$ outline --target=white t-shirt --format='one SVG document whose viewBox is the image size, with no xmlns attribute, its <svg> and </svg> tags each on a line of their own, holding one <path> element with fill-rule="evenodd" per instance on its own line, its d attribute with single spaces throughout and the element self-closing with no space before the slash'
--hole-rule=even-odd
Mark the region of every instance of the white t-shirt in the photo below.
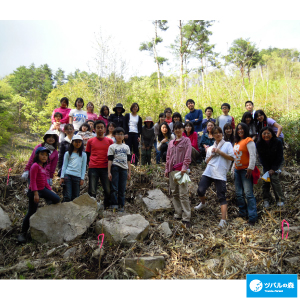
<svg viewBox="0 0 300 300">
<path fill-rule="evenodd" d="M 139 133 L 138 132 L 138 125 L 139 117 L 138 115 L 134 116 L 130 113 L 129 122 L 129 132 Z"/>
<path fill-rule="evenodd" d="M 69 116 L 73 117 L 73 123 L 74 129 L 75 131 L 79 131 L 80 126 L 88 120 L 87 113 L 87 112 L 82 110 L 72 109 L 69 114 Z"/>
<path fill-rule="evenodd" d="M 111 164 L 116 165 L 124 169 L 128 169 L 127 159 L 127 155 L 130 155 L 130 150 L 129 146 L 123 143 L 124 144 L 113 144 L 109 146 L 107 156 L 114 155 L 113 163 Z"/>
<path fill-rule="evenodd" d="M 227 173 L 229 170 L 231 163 L 231 161 L 224 158 L 223 156 L 219 155 L 215 155 L 209 162 L 203 174 L 204 175 L 211 178 L 220 180 L 227 181 Z M 234 155 L 233 148 L 230 142 L 225 142 L 223 146 L 222 146 L 220 150 L 230 156 L 234 158 Z M 212 152 L 213 146 L 212 146 L 208 148 L 206 155 L 206 159 L 210 157 Z"/>
</svg>

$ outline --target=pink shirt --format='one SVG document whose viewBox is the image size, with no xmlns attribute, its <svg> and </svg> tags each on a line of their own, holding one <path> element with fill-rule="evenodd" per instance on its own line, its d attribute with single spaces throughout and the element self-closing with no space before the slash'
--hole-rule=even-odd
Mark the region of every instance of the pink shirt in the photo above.
<svg viewBox="0 0 300 300">
<path fill-rule="evenodd" d="M 57 112 L 61 113 L 63 117 L 60 121 L 61 124 L 68 124 L 69 122 L 69 112 L 72 110 L 69 108 L 64 108 L 60 107 L 55 109 L 54 110 L 52 114 L 51 119 L 52 123 L 56 122 L 55 121 L 54 116 L 54 114 Z"/>
<path fill-rule="evenodd" d="M 49 159 L 50 161 L 46 166 L 45 168 L 46 170 L 48 180 L 49 178 L 53 178 L 53 175 L 55 171 L 58 160 L 58 154 L 57 150 L 55 150 L 50 154 Z M 25 171 L 30 171 L 31 168 L 33 164 L 33 160 L 35 155 L 35 152 L 38 147 L 42 147 L 42 144 L 38 144 L 34 149 L 27 164 L 25 168 Z"/>
<path fill-rule="evenodd" d="M 171 140 L 169 143 L 167 152 L 166 161 L 165 172 L 169 173 L 169 172 L 173 171 L 173 166 L 180 163 L 183 163 L 182 170 L 187 170 L 191 161 L 191 157 L 192 147 L 190 139 L 189 139 L 185 137 L 181 137 L 178 141 L 178 143 L 174 144 L 175 140 Z"/>
<path fill-rule="evenodd" d="M 98 120 L 101 120 L 105 122 L 106 126 L 108 125 L 108 118 L 109 117 L 105 118 L 102 116 L 100 114 Z"/>
<path fill-rule="evenodd" d="M 187 136 L 184 132 L 183 135 L 184 137 L 188 137 L 190 139 L 192 147 L 194 147 L 199 153 L 198 142 L 198 136 L 197 132 L 193 132 L 194 133 L 189 136 Z"/>
<path fill-rule="evenodd" d="M 88 119 L 86 120 L 91 120 L 96 121 L 98 117 L 97 114 L 93 113 L 91 113 L 87 112 L 87 115 Z"/>
<path fill-rule="evenodd" d="M 31 168 L 30 171 L 30 183 L 29 188 L 31 191 L 35 191 L 42 190 L 45 188 L 49 189 L 50 190 L 52 189 L 50 185 L 47 182 L 47 173 L 45 168 L 41 167 L 38 163 L 34 163 Z"/>
</svg>

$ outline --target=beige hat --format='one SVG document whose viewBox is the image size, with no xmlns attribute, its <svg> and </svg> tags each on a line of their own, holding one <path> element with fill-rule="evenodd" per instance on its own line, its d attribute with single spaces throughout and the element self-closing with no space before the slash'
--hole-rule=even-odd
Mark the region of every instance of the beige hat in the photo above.
<svg viewBox="0 0 300 300">
<path fill-rule="evenodd" d="M 148 118 L 147 116 L 144 122 L 153 122 L 152 118 L 149 116 Z"/>
</svg>

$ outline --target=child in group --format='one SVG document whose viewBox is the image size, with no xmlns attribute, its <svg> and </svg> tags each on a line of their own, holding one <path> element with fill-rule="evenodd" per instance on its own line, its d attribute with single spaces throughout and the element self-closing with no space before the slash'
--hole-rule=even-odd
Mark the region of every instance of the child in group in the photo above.
<svg viewBox="0 0 300 300">
<path fill-rule="evenodd" d="M 157 148 L 161 155 L 162 161 L 162 162 L 166 162 L 166 157 L 167 153 L 168 145 L 170 141 L 175 139 L 175 136 L 171 131 L 167 123 L 165 122 L 163 122 L 160 127 L 159 133 L 157 139 Z"/>
<path fill-rule="evenodd" d="M 274 119 L 270 118 L 267 118 L 267 117 L 263 110 L 257 110 L 255 113 L 254 117 L 254 121 L 256 125 L 256 132 L 258 133 L 260 132 L 262 128 L 267 126 L 271 128 L 275 133 L 277 138 L 281 141 L 283 146 L 284 146 L 284 136 L 282 132 L 283 127 L 277 123 Z"/>
<path fill-rule="evenodd" d="M 74 134 L 74 128 L 72 124 L 66 124 L 64 127 L 64 131 L 66 134 L 66 136 L 60 145 L 59 151 L 58 164 L 58 176 L 60 177 L 63 164 L 63 161 L 65 153 L 68 151 Z"/>
<path fill-rule="evenodd" d="M 77 98 L 75 102 L 75 105 L 76 109 L 72 109 L 69 114 L 69 123 L 72 124 L 73 124 L 75 132 L 73 133 L 77 134 L 81 125 L 86 122 L 87 118 L 88 120 L 87 113 L 87 112 L 82 110 L 82 107 L 84 107 L 84 102 L 82 98 Z"/>
<path fill-rule="evenodd" d="M 131 113 L 129 113 L 124 116 L 123 127 L 125 131 L 125 141 L 127 145 L 128 145 L 130 149 L 132 154 L 134 154 L 134 159 L 133 159 L 135 166 L 137 166 L 139 158 L 139 149 L 140 137 L 142 130 L 142 118 L 137 114 L 139 110 L 139 106 L 138 103 L 133 103 L 130 109 Z"/>
<path fill-rule="evenodd" d="M 195 103 L 193 99 L 189 99 L 186 102 L 186 106 L 189 108 L 190 112 L 186 115 L 185 116 L 185 122 L 187 122 L 189 121 L 193 123 L 195 131 L 197 133 L 202 131 L 202 126 L 203 114 L 201 109 L 195 109 Z"/>
<path fill-rule="evenodd" d="M 217 116 L 216 122 L 216 126 L 217 126 L 221 127 L 222 131 L 225 124 L 227 123 L 231 124 L 232 128 L 235 129 L 235 125 L 234 118 L 228 114 L 230 110 L 230 105 L 228 103 L 224 103 L 221 105 L 221 109 L 223 113 L 224 114 L 218 117 Z"/>
<path fill-rule="evenodd" d="M 25 170 L 23 174 L 22 175 L 22 179 L 26 181 L 29 176 L 29 181 L 30 179 L 29 172 L 34 162 L 34 158 L 36 153 L 37 148 L 42 147 L 44 147 L 48 149 L 50 154 L 49 159 L 49 161 L 46 166 L 47 181 L 50 186 L 52 185 L 52 181 L 58 160 L 58 154 L 57 150 L 58 144 L 58 137 L 54 131 L 48 130 L 43 137 L 44 141 L 43 143 L 39 144 L 35 147 L 25 168 Z"/>
<path fill-rule="evenodd" d="M 23 221 L 22 230 L 17 239 L 19 243 L 25 243 L 27 240 L 27 232 L 29 228 L 30 222 L 30 218 L 37 210 L 39 202 L 40 197 L 44 198 L 48 204 L 55 204 L 60 202 L 60 197 L 52 191 L 51 187 L 48 183 L 47 176 L 48 178 L 47 172 L 45 166 L 49 160 L 49 156 L 50 150 L 42 146 L 36 148 L 34 152 L 33 163 L 30 169 L 30 182 L 29 189 L 27 194 L 29 201 L 29 208 L 27 213 Z"/>
<path fill-rule="evenodd" d="M 201 159 L 203 159 L 206 157 L 207 149 L 215 143 L 215 140 L 213 136 L 213 130 L 215 126 L 215 123 L 212 121 L 208 121 L 206 124 L 206 133 L 203 133 L 201 137 L 199 135 L 198 140 L 198 146 L 200 151 Z"/>
<path fill-rule="evenodd" d="M 113 109 L 113 110 L 115 113 L 110 115 L 108 121 L 116 124 L 116 127 L 122 127 L 123 129 L 123 121 L 124 117 L 123 114 L 125 111 L 122 104 L 120 103 L 118 103 Z"/>
<path fill-rule="evenodd" d="M 151 165 L 151 157 L 152 147 L 154 143 L 155 137 L 155 135 L 153 125 L 153 121 L 151 117 L 147 117 L 145 121 L 144 120 L 144 125 L 142 129 L 141 141 L 142 153 L 141 152 L 142 158 L 142 165 L 147 165 L 145 164 Z"/>
<path fill-rule="evenodd" d="M 88 192 L 91 197 L 96 197 L 99 178 L 104 191 L 104 209 L 108 208 L 110 204 L 110 185 L 108 177 L 108 159 L 107 155 L 109 146 L 114 143 L 112 140 L 104 136 L 105 134 L 106 127 L 104 122 L 98 119 L 95 123 L 95 128 L 97 136 L 88 140 L 86 148 L 86 153 L 88 158 L 89 164 L 89 169 L 88 173 L 89 181 L 89 185 Z"/>
<path fill-rule="evenodd" d="M 92 120 L 87 120 L 86 123 L 88 123 L 90 126 L 90 131 L 93 135 L 95 138 L 96 135 L 94 131 L 94 121 Z"/>
<path fill-rule="evenodd" d="M 233 147 L 234 145 L 234 130 L 232 129 L 232 125 L 228 123 L 224 125 L 223 130 L 224 139 L 226 142 L 230 142 L 232 145 Z"/>
<path fill-rule="evenodd" d="M 116 127 L 117 127 L 115 123 L 111 122 L 109 122 L 107 128 L 106 127 L 106 132 L 105 136 L 108 138 L 112 139 L 115 144 L 116 142 L 116 140 L 113 134 L 114 131 Z"/>
<path fill-rule="evenodd" d="M 111 182 L 111 186 L 112 190 L 111 195 L 111 208 L 115 209 L 119 207 L 119 211 L 124 213 L 125 199 L 125 191 L 126 187 L 127 179 L 130 180 L 131 174 L 131 166 L 130 162 L 131 158 L 129 146 L 123 143 L 125 131 L 122 127 L 118 127 L 112 132 L 116 140 L 116 143 L 109 146 L 108 151 L 108 178 Z"/>
<path fill-rule="evenodd" d="M 172 133 L 174 132 L 173 127 L 173 125 L 177 122 L 181 122 L 182 124 L 182 117 L 180 113 L 176 112 L 172 115 L 172 121 L 173 122 L 169 123 L 170 130 L 171 128 Z"/>
<path fill-rule="evenodd" d="M 207 164 L 206 168 L 202 175 L 197 191 L 201 201 L 199 205 L 194 208 L 197 210 L 201 210 L 206 206 L 205 199 L 205 194 L 207 190 L 210 186 L 214 181 L 217 192 L 217 197 L 219 201 L 221 208 L 221 212 L 222 218 L 219 224 L 220 227 L 224 227 L 226 224 L 227 204 L 226 197 L 226 189 L 227 173 L 229 170 L 231 163 L 234 159 L 234 155 L 233 148 L 230 142 L 225 142 L 223 138 L 222 129 L 219 127 L 214 127 L 212 131 L 213 136 L 215 140 L 213 146 L 209 147 L 206 153 L 206 158 L 205 160 Z"/>
<path fill-rule="evenodd" d="M 248 112 L 251 113 L 253 120 L 254 118 L 255 113 L 254 106 L 253 102 L 249 100 L 250 101 L 246 101 L 245 103 L 245 107 Z"/>
<path fill-rule="evenodd" d="M 63 191 L 63 195 L 64 197 L 62 202 L 68 202 L 72 201 L 79 196 L 80 190 L 80 186 L 82 186 L 84 182 L 85 175 L 87 162 L 87 157 L 85 151 L 84 153 L 83 138 L 79 135 L 73 135 L 72 142 L 70 146 L 68 151 L 65 153 L 64 158 L 63 166 L 61 174 L 60 184 L 62 185 L 64 182 Z"/>
<path fill-rule="evenodd" d="M 83 139 L 83 144 L 85 150 L 85 148 L 88 140 L 94 137 L 93 133 L 90 132 L 90 125 L 87 122 L 83 123 L 80 127 L 78 132 L 77 135 L 80 135 Z"/>
<path fill-rule="evenodd" d="M 202 126 L 203 134 L 207 132 L 206 126 L 207 128 L 207 122 L 209 121 L 213 121 L 215 123 L 216 121 L 217 120 L 211 117 L 213 113 L 213 108 L 211 107 L 207 107 L 205 110 L 206 119 L 205 117 L 202 121 Z"/>
<path fill-rule="evenodd" d="M 161 124 L 165 121 L 166 116 L 165 113 L 160 113 L 159 115 L 159 119 L 157 123 L 155 123 L 154 128 L 155 138 L 154 145 L 156 152 L 156 164 L 160 164 L 161 153 L 157 148 L 157 139 L 160 129 Z"/>
<path fill-rule="evenodd" d="M 105 122 L 106 126 L 107 127 L 109 120 L 109 110 L 108 106 L 104 105 L 101 108 L 99 118 L 98 116 L 98 120 L 101 120 Z"/>
<path fill-rule="evenodd" d="M 251 113 L 249 112 L 245 112 L 243 115 L 241 122 L 246 124 L 248 126 L 249 130 L 249 135 L 256 144 L 256 142 L 257 135 L 255 123 Z"/>
<path fill-rule="evenodd" d="M 96 121 L 98 117 L 96 113 L 94 113 L 94 106 L 92 102 L 88 102 L 87 107 L 86 105 L 87 113 L 87 118 L 90 120 Z"/>
<path fill-rule="evenodd" d="M 61 124 L 65 124 L 64 125 L 69 123 L 69 114 L 71 110 L 69 107 L 68 109 L 69 101 L 67 97 L 62 97 L 60 101 L 61 105 L 59 108 L 54 109 L 53 113 L 52 114 L 51 119 L 52 123 L 56 122 L 55 118 L 54 117 L 55 113 L 57 112 L 61 113 L 62 117 L 60 121 Z"/>
<path fill-rule="evenodd" d="M 63 124 L 60 122 L 62 118 L 62 114 L 58 112 L 57 111 L 54 115 L 55 122 L 52 123 L 49 130 L 55 131 L 59 138 L 59 142 L 60 144 L 63 140 L 65 136 L 65 133 L 63 131 L 65 124 Z"/>
<path fill-rule="evenodd" d="M 170 109 L 169 107 L 165 109 L 164 112 L 166 116 L 165 121 L 168 125 L 172 122 L 172 112 L 171 107 Z"/>
<path fill-rule="evenodd" d="M 174 130 L 176 135 L 176 139 L 170 141 L 167 153 L 165 171 L 165 177 L 169 178 L 169 183 L 171 191 L 172 191 L 173 199 L 172 199 L 175 210 L 174 218 L 178 220 L 182 218 L 182 222 L 188 229 L 191 225 L 190 222 L 191 214 L 191 210 L 189 201 L 188 184 L 186 183 L 179 184 L 174 178 L 174 176 L 177 172 L 181 172 L 181 176 L 188 171 L 187 170 L 191 161 L 191 156 L 192 146 L 189 138 L 183 136 L 184 126 L 181 122 L 176 122 L 174 125 Z"/>
<path fill-rule="evenodd" d="M 191 156 L 192 162 L 196 164 L 199 159 L 201 158 L 198 146 L 198 136 L 197 132 L 194 131 L 194 126 L 192 122 L 189 121 L 185 123 L 184 128 L 183 136 L 189 138 L 191 142 L 192 148 L 192 152 Z"/>
</svg>

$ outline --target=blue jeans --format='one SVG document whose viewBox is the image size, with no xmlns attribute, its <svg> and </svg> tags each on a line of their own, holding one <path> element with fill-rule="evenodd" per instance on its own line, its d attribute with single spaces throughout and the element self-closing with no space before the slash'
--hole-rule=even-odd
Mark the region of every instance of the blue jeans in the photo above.
<svg viewBox="0 0 300 300">
<path fill-rule="evenodd" d="M 110 183 L 108 177 L 108 169 L 106 168 L 89 168 L 88 174 L 89 180 L 89 184 L 88 193 L 91 197 L 95 197 L 96 198 L 98 182 L 100 177 L 101 184 L 103 188 L 104 192 L 104 207 L 105 209 L 112 204 L 110 204 Z"/>
<path fill-rule="evenodd" d="M 234 173 L 235 187 L 236 192 L 237 204 L 239 208 L 239 213 L 241 217 L 247 216 L 248 213 L 249 221 L 252 222 L 256 222 L 258 216 L 257 215 L 256 200 L 253 193 L 253 178 L 246 178 L 245 176 L 248 170 L 244 169 L 240 170 L 235 169 Z M 244 197 L 244 193 L 247 200 L 247 204 Z"/>
<path fill-rule="evenodd" d="M 22 227 L 22 231 L 23 233 L 27 233 L 29 226 L 29 220 L 32 215 L 36 212 L 39 204 L 34 202 L 34 192 L 29 189 L 27 193 L 27 195 L 29 199 L 29 206 L 28 211 L 23 221 Z M 60 197 L 56 194 L 50 190 L 46 188 L 42 189 L 44 190 L 39 190 L 38 193 L 40 198 L 44 198 L 49 205 L 52 204 L 56 204 L 60 202 Z"/>
<path fill-rule="evenodd" d="M 63 189 L 63 193 L 64 197 L 62 202 L 68 202 L 72 201 L 76 198 L 79 197 L 80 189 L 80 182 L 81 178 L 79 177 L 67 174 L 65 174 L 64 178 L 64 182 L 65 184 Z"/>
<path fill-rule="evenodd" d="M 154 145 L 156 152 L 156 164 L 160 164 L 161 153 L 157 148 L 157 140 L 154 141 Z"/>
<path fill-rule="evenodd" d="M 112 164 L 111 169 L 112 179 L 111 184 L 112 188 L 111 199 L 112 205 L 119 205 L 120 207 L 124 207 L 125 203 L 125 192 L 127 180 L 127 169 L 123 169 L 123 168 Z"/>
</svg>

